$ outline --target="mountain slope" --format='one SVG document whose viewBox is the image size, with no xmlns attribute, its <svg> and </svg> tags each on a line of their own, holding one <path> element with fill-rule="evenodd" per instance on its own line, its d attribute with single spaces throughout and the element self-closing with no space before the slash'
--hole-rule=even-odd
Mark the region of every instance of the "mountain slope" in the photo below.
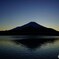
<svg viewBox="0 0 59 59">
<path fill-rule="evenodd" d="M 59 32 L 53 29 L 49 28 L 47 28 L 34 22 L 29 22 L 31 23 L 28 23 L 20 27 L 17 27 L 8 31 L 5 31 L 5 34 L 12 35 L 59 35 Z"/>
</svg>

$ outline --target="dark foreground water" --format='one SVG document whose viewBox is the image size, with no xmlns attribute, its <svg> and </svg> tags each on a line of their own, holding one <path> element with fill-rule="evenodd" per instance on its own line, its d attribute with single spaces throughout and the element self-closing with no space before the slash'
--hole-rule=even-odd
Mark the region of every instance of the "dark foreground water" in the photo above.
<svg viewBox="0 0 59 59">
<path fill-rule="evenodd" d="M 59 51 L 59 37 L 57 36 L 0 36 L 0 59 L 58 59 Z"/>
</svg>

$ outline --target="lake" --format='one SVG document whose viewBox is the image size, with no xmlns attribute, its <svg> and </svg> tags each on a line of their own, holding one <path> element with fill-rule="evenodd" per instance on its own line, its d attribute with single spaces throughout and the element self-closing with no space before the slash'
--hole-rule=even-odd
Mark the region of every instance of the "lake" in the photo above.
<svg viewBox="0 0 59 59">
<path fill-rule="evenodd" d="M 0 59 L 58 59 L 59 51 L 59 37 L 57 36 L 38 36 L 32 35 L 34 36 L 23 35 L 25 36 L 20 35 L 16 35 L 14 36 L 0 36 Z"/>
</svg>

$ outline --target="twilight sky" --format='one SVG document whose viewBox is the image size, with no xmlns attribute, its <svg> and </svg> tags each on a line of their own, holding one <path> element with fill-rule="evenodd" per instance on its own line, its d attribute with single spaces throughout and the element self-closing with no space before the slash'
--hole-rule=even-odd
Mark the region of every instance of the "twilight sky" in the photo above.
<svg viewBox="0 0 59 59">
<path fill-rule="evenodd" d="M 8 30 L 18 26 L 21 26 L 32 21 L 36 22 L 40 24 L 49 28 L 51 28 L 55 29 L 59 31 L 59 0 L 0 0 L 0 30 Z"/>
</svg>

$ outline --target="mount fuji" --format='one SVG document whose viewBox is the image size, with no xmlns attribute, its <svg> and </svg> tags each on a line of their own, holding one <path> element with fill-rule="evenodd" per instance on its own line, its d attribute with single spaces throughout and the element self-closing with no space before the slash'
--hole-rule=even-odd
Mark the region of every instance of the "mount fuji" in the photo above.
<svg viewBox="0 0 59 59">
<path fill-rule="evenodd" d="M 0 31 L 0 35 L 49 35 L 49 36 L 53 35 L 57 36 L 58 35 L 59 37 L 59 32 L 51 28 L 48 28 L 36 23 L 37 22 L 30 22 L 22 26 L 14 28 L 10 30 L 6 31 Z"/>
</svg>

